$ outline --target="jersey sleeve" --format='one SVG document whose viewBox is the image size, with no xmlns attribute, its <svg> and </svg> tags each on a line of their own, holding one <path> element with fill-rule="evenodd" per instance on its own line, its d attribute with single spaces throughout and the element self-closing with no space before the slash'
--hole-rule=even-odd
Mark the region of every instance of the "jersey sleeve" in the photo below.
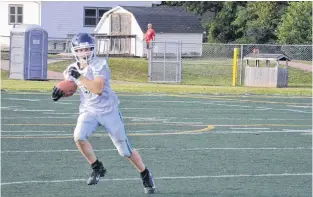
<svg viewBox="0 0 313 197">
<path fill-rule="evenodd" d="M 107 62 L 105 61 L 100 61 L 96 63 L 93 68 L 93 73 L 94 77 L 101 77 L 105 78 L 106 74 L 106 72 Z"/>
</svg>

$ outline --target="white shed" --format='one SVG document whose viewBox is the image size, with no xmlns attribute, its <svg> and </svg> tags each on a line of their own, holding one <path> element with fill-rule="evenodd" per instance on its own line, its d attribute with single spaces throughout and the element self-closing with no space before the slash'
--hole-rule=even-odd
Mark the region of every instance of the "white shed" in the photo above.
<svg viewBox="0 0 313 197">
<path fill-rule="evenodd" d="M 147 24 L 151 23 L 156 33 L 155 41 L 158 42 L 155 47 L 160 51 L 162 51 L 163 44 L 161 42 L 181 41 L 183 45 L 189 45 L 182 48 L 182 54 L 190 55 L 202 55 L 202 42 L 204 29 L 201 24 L 201 18 L 192 13 L 187 12 L 181 7 L 166 7 L 162 6 L 152 7 L 139 7 L 117 6 L 104 14 L 94 31 L 95 36 L 102 37 L 103 39 L 98 39 L 98 48 L 102 49 L 107 48 L 109 54 L 129 55 L 131 56 L 144 57 L 146 53 L 146 45 L 144 40 L 143 42 L 144 35 L 147 29 Z"/>
</svg>

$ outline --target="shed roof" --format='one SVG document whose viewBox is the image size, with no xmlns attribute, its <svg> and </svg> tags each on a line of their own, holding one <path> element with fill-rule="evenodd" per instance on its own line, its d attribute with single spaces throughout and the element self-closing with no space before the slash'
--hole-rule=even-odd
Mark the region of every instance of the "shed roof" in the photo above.
<svg viewBox="0 0 313 197">
<path fill-rule="evenodd" d="M 148 7 L 119 6 L 110 10 L 104 14 L 101 20 L 95 30 L 96 32 L 103 23 L 103 18 L 107 17 L 109 13 L 113 12 L 119 8 L 124 9 L 133 14 L 141 29 L 144 33 L 147 29 L 147 24 L 151 23 L 156 33 L 199 33 L 203 34 L 204 30 L 201 24 L 201 18 L 192 13 L 186 11 L 181 7 L 170 7 L 166 6 Z"/>
<path fill-rule="evenodd" d="M 148 22 L 153 25 L 153 29 L 158 33 L 199 33 L 203 34 L 204 30 L 201 24 L 201 18 L 192 13 L 186 11 L 181 7 L 167 7 L 163 6 L 151 7 L 134 7 L 127 6 L 123 7 L 130 12 L 134 15 L 142 31 L 146 31 Z"/>
<path fill-rule="evenodd" d="M 287 56 L 283 54 L 273 54 L 257 53 L 251 53 L 247 55 L 242 59 L 247 60 L 266 60 L 283 61 L 292 61 L 290 60 L 292 59 Z"/>
</svg>

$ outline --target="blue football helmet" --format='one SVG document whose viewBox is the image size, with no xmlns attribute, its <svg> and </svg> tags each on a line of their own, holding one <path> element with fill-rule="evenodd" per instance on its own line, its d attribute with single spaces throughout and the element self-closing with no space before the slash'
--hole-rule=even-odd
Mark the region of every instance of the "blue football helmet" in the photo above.
<svg viewBox="0 0 313 197">
<path fill-rule="evenodd" d="M 96 56 L 95 51 L 95 41 L 93 37 L 89 34 L 85 33 L 79 33 L 74 36 L 71 42 L 71 49 L 72 53 L 78 63 L 79 62 L 83 59 L 85 60 L 87 64 Z M 87 49 L 90 49 L 87 51 L 85 51 Z M 86 49 L 84 50 L 81 50 L 82 49 Z"/>
</svg>

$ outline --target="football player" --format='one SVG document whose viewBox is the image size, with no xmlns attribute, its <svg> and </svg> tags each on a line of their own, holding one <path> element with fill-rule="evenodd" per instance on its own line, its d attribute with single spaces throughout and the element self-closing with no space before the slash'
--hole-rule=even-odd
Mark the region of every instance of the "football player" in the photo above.
<svg viewBox="0 0 313 197">
<path fill-rule="evenodd" d="M 143 183 L 145 193 L 154 193 L 155 186 L 151 172 L 144 164 L 140 155 L 131 145 L 126 134 L 121 114 L 119 110 L 119 100 L 117 96 L 112 90 L 110 86 L 110 70 L 107 61 L 96 57 L 95 50 L 95 42 L 93 37 L 89 34 L 83 33 L 78 33 L 72 40 L 71 45 L 71 50 L 76 62 L 68 66 L 64 73 L 64 79 L 74 81 L 78 87 L 78 91 L 80 95 L 80 105 L 79 110 L 80 114 L 77 120 L 77 124 L 74 133 L 74 140 L 80 152 L 84 156 L 91 166 L 92 172 L 87 182 L 88 185 L 93 185 L 99 183 L 100 177 L 104 177 L 107 171 L 103 164 L 96 156 L 88 139 L 95 131 L 99 126 L 103 126 L 108 133 L 119 154 L 129 160 L 136 168 L 139 172 Z M 52 100 L 57 101 L 64 96 L 64 92 L 60 89 L 54 86 L 52 93 Z"/>
</svg>

